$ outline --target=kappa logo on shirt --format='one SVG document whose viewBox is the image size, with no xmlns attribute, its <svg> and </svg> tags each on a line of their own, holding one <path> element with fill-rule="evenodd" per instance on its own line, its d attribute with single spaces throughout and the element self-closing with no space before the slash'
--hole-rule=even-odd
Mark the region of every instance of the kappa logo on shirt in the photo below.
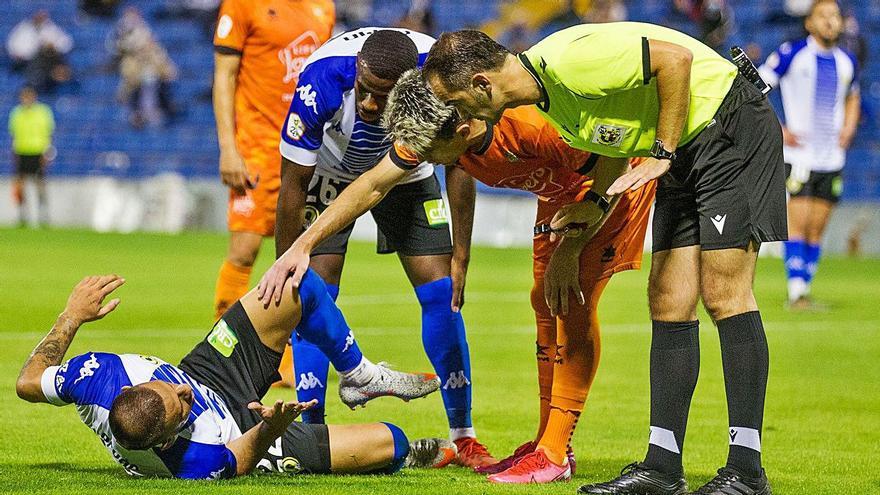
<svg viewBox="0 0 880 495">
<path fill-rule="evenodd" d="M 302 100 L 305 106 L 310 107 L 317 115 L 316 91 L 312 90 L 312 84 L 307 84 L 307 85 L 299 87 L 296 90 L 300 99 Z"/>
<path fill-rule="evenodd" d="M 592 142 L 601 145 L 611 147 L 620 147 L 627 130 L 627 127 L 601 123 L 596 125 L 593 133 Z"/>
<path fill-rule="evenodd" d="M 306 31 L 278 52 L 278 58 L 285 66 L 286 72 L 282 82 L 286 84 L 297 78 L 304 65 L 306 60 L 320 45 L 317 34 L 312 31 Z"/>
<path fill-rule="evenodd" d="M 97 359 L 94 353 L 91 353 L 89 359 L 84 362 L 82 367 L 79 371 L 79 377 L 74 381 L 74 385 L 78 383 L 82 380 L 87 377 L 93 376 L 95 372 L 100 366 L 100 364 Z"/>
</svg>

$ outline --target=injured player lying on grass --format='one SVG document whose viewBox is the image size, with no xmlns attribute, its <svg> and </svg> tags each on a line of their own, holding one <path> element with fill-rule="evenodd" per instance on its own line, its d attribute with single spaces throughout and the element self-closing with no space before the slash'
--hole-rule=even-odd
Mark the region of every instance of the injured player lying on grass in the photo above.
<svg viewBox="0 0 880 495">
<path fill-rule="evenodd" d="M 176 366 L 146 355 L 88 352 L 61 362 L 81 324 L 103 318 L 120 304 L 118 298 L 103 304 L 106 297 L 125 282 L 115 275 L 85 277 L 73 290 L 66 307 L 47 336 L 37 346 L 22 368 L 16 387 L 19 398 L 61 406 L 74 402 L 83 422 L 96 433 L 116 461 L 131 475 L 205 479 L 229 478 L 258 470 L 294 473 L 393 473 L 405 466 L 424 467 L 445 465 L 455 457 L 454 445 L 445 440 L 427 439 L 409 443 L 401 428 L 389 423 L 349 425 L 310 425 L 293 420 L 314 404 L 279 401 L 267 406 L 259 402 L 278 377 L 277 368 L 291 328 L 323 350 L 340 374 L 340 398 L 352 408 L 379 396 L 394 396 L 408 401 L 437 391 L 440 382 L 435 375 L 397 372 L 366 359 L 319 276 L 310 272 L 296 292 L 287 284 L 280 304 L 262 305 L 252 290 L 225 313 L 207 336 Z"/>
</svg>

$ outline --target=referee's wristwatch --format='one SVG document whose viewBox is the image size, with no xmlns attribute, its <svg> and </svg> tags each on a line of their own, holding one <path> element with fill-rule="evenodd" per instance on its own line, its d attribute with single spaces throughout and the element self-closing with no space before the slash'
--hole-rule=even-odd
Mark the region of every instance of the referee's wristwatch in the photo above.
<svg viewBox="0 0 880 495">
<path fill-rule="evenodd" d="M 584 195 L 582 201 L 587 201 L 595 203 L 604 213 L 608 213 L 611 207 L 610 202 L 603 196 L 592 190 L 588 190 Z"/>
<path fill-rule="evenodd" d="M 674 161 L 677 155 L 674 151 L 670 151 L 665 148 L 663 143 L 661 139 L 656 139 L 652 147 L 650 152 L 652 157 L 662 160 L 667 160 Z"/>
</svg>

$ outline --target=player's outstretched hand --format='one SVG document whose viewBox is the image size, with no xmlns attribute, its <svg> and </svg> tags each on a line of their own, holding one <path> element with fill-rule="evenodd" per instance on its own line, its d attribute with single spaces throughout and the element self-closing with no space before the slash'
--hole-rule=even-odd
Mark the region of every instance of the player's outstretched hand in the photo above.
<svg viewBox="0 0 880 495">
<path fill-rule="evenodd" d="M 276 305 L 280 304 L 286 279 L 290 276 L 294 288 L 298 288 L 304 275 L 310 264 L 310 253 L 298 249 L 295 243 L 291 248 L 280 257 L 276 261 L 262 277 L 257 287 L 257 297 L 267 307 L 274 300 Z"/>
<path fill-rule="evenodd" d="M 606 194 L 611 195 L 617 195 L 625 192 L 628 190 L 635 191 L 651 180 L 658 178 L 667 173 L 671 166 L 671 160 L 659 160 L 655 158 L 646 158 L 639 166 L 635 167 L 617 179 L 608 189 Z"/>
<path fill-rule="evenodd" d="M 126 282 L 124 278 L 113 274 L 101 276 L 89 276 L 80 281 L 74 288 L 68 300 L 63 314 L 80 324 L 100 319 L 107 315 L 119 305 L 121 299 L 115 298 L 104 304 L 104 299 L 117 288 Z"/>
<path fill-rule="evenodd" d="M 252 402 L 248 404 L 248 409 L 257 412 L 265 423 L 271 428 L 273 432 L 279 435 L 284 432 L 289 425 L 304 411 L 316 405 L 318 400 L 314 399 L 305 403 L 294 401 L 286 402 L 278 399 L 272 406 L 266 406 L 258 402 Z"/>
<path fill-rule="evenodd" d="M 573 293 L 580 305 L 585 304 L 585 299 L 579 283 L 579 252 L 567 249 L 561 245 L 554 253 L 546 269 L 544 279 L 544 293 L 545 301 L 550 310 L 552 316 L 567 315 L 569 308 L 569 294 Z"/>
</svg>

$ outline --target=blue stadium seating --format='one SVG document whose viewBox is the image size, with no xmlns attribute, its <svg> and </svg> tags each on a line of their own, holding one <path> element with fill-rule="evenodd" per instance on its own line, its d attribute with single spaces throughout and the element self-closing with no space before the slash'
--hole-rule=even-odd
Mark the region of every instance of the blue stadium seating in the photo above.
<svg viewBox="0 0 880 495">
<path fill-rule="evenodd" d="M 128 124 L 126 109 L 115 100 L 119 77 L 108 68 L 110 56 L 105 46 L 114 21 L 88 17 L 78 12 L 74 0 L 7 0 L 5 14 L 0 20 L 0 33 L 8 33 L 17 22 L 40 8 L 48 9 L 54 20 L 74 37 L 76 46 L 68 58 L 76 73 L 77 84 L 44 99 L 55 111 L 58 128 L 55 141 L 60 153 L 51 173 L 61 175 L 113 174 L 122 177 L 140 177 L 173 170 L 188 176 L 216 176 L 217 144 L 212 111 L 208 94 L 213 64 L 211 44 L 199 26 L 185 20 L 151 19 L 150 15 L 162 3 L 154 0 L 129 0 L 123 3 L 141 8 L 181 72 L 174 89 L 175 100 L 184 108 L 179 117 L 162 129 L 135 130 Z M 863 94 L 872 113 L 871 121 L 862 127 L 848 161 L 846 197 L 850 199 L 880 199 L 880 60 L 872 60 L 862 73 Z M 765 21 L 772 9 L 778 9 L 782 1 L 728 0 L 735 10 L 738 29 L 731 37 L 731 43 L 757 42 L 766 54 L 784 40 L 785 32 L 767 25 Z M 477 26 L 497 15 L 499 1 L 437 0 L 431 3 L 438 29 L 445 30 Z M 631 0 L 627 2 L 631 20 L 662 22 L 695 34 L 695 27 L 685 19 L 672 15 L 671 0 Z M 847 5 L 858 17 L 870 44 L 869 54 L 880 53 L 880 0 L 850 0 Z M 9 70 L 5 52 L 0 58 L 0 114 L 4 118 L 15 103 L 22 78 Z M 409 7 L 410 0 L 373 0 L 373 10 L 367 24 L 383 25 L 401 18 Z M 114 151 L 128 156 L 128 166 L 107 166 L 116 162 Z M 5 153 L 0 161 L 0 174 L 8 174 L 12 168 Z M 552 24 L 537 34 L 542 35 L 565 26 Z M 3 131 L 0 146 L 9 149 L 9 136 Z"/>
</svg>

